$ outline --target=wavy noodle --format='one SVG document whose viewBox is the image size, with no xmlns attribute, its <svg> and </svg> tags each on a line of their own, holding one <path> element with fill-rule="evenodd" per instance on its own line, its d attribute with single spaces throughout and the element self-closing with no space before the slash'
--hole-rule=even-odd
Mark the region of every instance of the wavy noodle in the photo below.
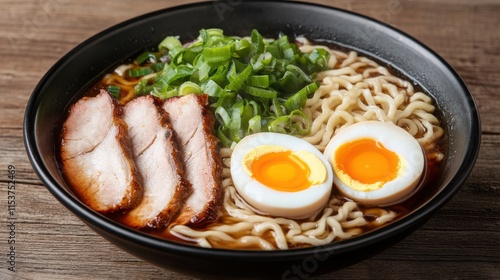
<svg viewBox="0 0 500 280">
<path fill-rule="evenodd" d="M 361 121 L 374 120 L 393 123 L 403 128 L 416 138 L 425 149 L 434 150 L 433 159 L 440 161 L 443 157 L 433 143 L 444 134 L 438 120 L 433 114 L 435 108 L 430 97 L 421 92 L 416 92 L 410 82 L 390 74 L 388 70 L 369 58 L 361 57 L 354 51 L 347 53 L 331 49 L 325 46 L 313 45 L 304 38 L 299 38 L 301 52 L 310 52 L 316 48 L 323 48 L 331 53 L 329 65 L 331 69 L 318 73 L 317 78 L 321 86 L 307 101 L 303 111 L 312 121 L 310 134 L 303 138 L 322 151 L 334 135 L 342 128 Z M 220 220 L 202 229 L 196 229 L 181 225 L 173 225 L 168 230 L 172 235 L 203 247 L 242 248 L 269 250 L 321 245 L 357 236 L 369 229 L 383 225 L 397 218 L 397 212 L 374 207 L 361 210 L 356 203 L 333 195 L 327 206 L 320 212 L 307 219 L 299 221 L 282 218 L 274 218 L 261 214 L 246 203 L 237 193 L 230 175 L 230 159 L 232 150 L 228 148 L 221 148 L 221 156 L 224 164 L 222 186 L 224 190 L 223 211 Z M 138 81 L 131 82 L 118 75 L 107 75 L 104 83 L 120 85 L 127 93 L 125 101 L 132 97 L 134 84 Z"/>
</svg>

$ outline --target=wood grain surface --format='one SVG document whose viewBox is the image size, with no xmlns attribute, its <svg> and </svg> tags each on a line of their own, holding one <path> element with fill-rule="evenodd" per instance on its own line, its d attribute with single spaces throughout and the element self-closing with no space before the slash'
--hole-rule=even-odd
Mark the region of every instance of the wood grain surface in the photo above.
<svg viewBox="0 0 500 280">
<path fill-rule="evenodd" d="M 92 231 L 57 201 L 45 188 L 34 173 L 25 153 L 22 137 L 23 116 L 26 104 L 34 87 L 48 69 L 67 52 L 81 42 L 100 31 L 125 20 L 148 12 L 193 1 L 148 0 L 144 1 L 118 0 L 0 0 L 0 173 L 0 279 L 193 279 L 154 266 L 125 253 Z M 352 0 L 322 1 L 318 0 L 313 2 L 343 8 L 379 19 L 408 33 L 433 49 L 452 65 L 463 78 L 473 94 L 482 118 L 482 146 L 478 160 L 472 173 L 457 195 L 428 222 L 404 240 L 371 258 L 331 274 L 320 276 L 314 279 L 500 279 L 500 116 L 500 1 L 488 0 L 469 1 L 439 0 L 416 0 L 362 1 Z M 9 234 L 7 205 L 8 165 L 16 167 L 16 273 L 7 270 Z"/>
</svg>

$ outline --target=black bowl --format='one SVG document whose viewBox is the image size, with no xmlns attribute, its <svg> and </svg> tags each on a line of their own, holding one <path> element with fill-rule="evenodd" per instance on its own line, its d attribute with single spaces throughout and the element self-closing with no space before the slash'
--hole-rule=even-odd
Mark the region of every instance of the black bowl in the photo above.
<svg viewBox="0 0 500 280">
<path fill-rule="evenodd" d="M 450 199 L 465 181 L 475 163 L 480 143 L 480 127 L 478 113 L 470 93 L 460 78 L 450 66 L 434 52 L 404 33 L 372 19 L 346 11 L 315 5 L 293 2 L 251 1 L 229 1 L 193 4 L 159 11 L 138 17 L 110 28 L 83 42 L 58 61 L 41 80 L 35 89 L 27 106 L 24 124 L 24 137 L 26 149 L 34 169 L 51 193 L 64 205 L 95 231 L 124 250 L 151 263 L 179 272 L 202 277 L 252 278 L 279 277 L 286 279 L 301 279 L 305 277 L 334 270 L 353 263 L 389 246 L 417 228 Z M 407 216 L 382 228 L 349 240 L 318 247 L 280 251 L 256 251 L 209 249 L 176 243 L 156 238 L 120 225 L 89 209 L 72 194 L 59 172 L 55 157 L 55 144 L 63 118 L 70 104 L 79 97 L 83 89 L 97 80 L 105 71 L 145 49 L 153 48 L 167 35 L 180 35 L 182 40 L 189 40 L 197 37 L 200 28 L 218 27 L 224 29 L 226 35 L 248 35 L 254 27 L 267 37 L 275 37 L 281 32 L 292 35 L 303 35 L 311 39 L 330 41 L 338 45 L 359 51 L 379 60 L 406 75 L 432 95 L 440 109 L 447 134 L 447 151 L 445 167 L 438 181 L 438 191 L 428 200 Z"/>
</svg>

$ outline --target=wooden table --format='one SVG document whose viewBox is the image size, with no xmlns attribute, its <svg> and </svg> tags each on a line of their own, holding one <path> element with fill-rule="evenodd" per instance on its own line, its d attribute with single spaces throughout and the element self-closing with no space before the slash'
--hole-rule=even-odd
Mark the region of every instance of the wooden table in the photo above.
<svg viewBox="0 0 500 280">
<path fill-rule="evenodd" d="M 103 29 L 135 16 L 159 9 L 192 1 L 169 1 L 93 0 L 79 1 L 57 0 L 1 0 L 0 5 L 0 151 L 0 279 L 193 279 L 151 265 L 120 250 L 92 231 L 53 198 L 34 173 L 25 153 L 22 138 L 22 125 L 24 109 L 32 90 L 45 72 L 63 55 L 82 41 Z M 395 279 L 500 279 L 500 116 L 500 0 L 459 1 L 451 0 L 409 0 L 369 1 L 348 0 L 326 1 L 309 1 L 347 9 L 379 19 L 412 35 L 436 51 L 454 67 L 467 83 L 477 103 L 482 119 L 482 145 L 479 158 L 471 175 L 458 194 L 426 224 L 401 242 L 374 257 L 342 270 L 316 279 L 369 279 L 374 278 Z M 16 206 L 15 210 L 16 272 L 11 272 L 6 268 L 9 250 L 8 238 L 11 234 L 8 225 L 7 193 L 9 165 L 15 166 L 17 183 L 15 196 Z"/>
</svg>

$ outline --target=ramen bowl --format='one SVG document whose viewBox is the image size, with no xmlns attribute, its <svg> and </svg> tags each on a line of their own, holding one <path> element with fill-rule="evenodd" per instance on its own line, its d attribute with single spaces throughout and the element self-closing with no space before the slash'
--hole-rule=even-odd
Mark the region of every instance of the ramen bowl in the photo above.
<svg viewBox="0 0 500 280">
<path fill-rule="evenodd" d="M 468 176 L 476 160 L 480 142 L 480 124 L 477 110 L 471 95 L 466 86 L 454 70 L 434 52 L 410 36 L 383 23 L 352 12 L 317 5 L 295 2 L 245 1 L 226 9 L 221 9 L 220 2 L 207 2 L 176 7 L 158 11 L 129 20 L 107 29 L 83 42 L 63 57 L 50 69 L 35 88 L 27 105 L 24 123 L 24 137 L 26 149 L 32 165 L 41 180 L 56 199 L 96 232 L 112 243 L 133 255 L 163 268 L 203 278 L 252 279 L 276 278 L 295 279 L 303 272 L 309 276 L 333 271 L 352 264 L 379 252 L 402 239 L 426 221 L 456 193 Z M 380 228 L 350 239 L 325 245 L 297 249 L 265 251 L 261 250 L 221 249 L 203 248 L 162 239 L 126 227 L 91 210 L 74 195 L 62 176 L 56 158 L 57 143 L 61 125 L 68 109 L 82 94 L 82 90 L 95 83 L 102 75 L 145 49 L 152 49 L 166 36 L 179 35 L 184 42 L 197 38 L 200 28 L 222 28 L 226 34 L 244 36 L 256 28 L 266 37 L 276 37 L 281 33 L 304 36 L 309 39 L 330 42 L 336 45 L 357 51 L 375 59 L 410 78 L 412 82 L 430 94 L 436 103 L 446 135 L 444 139 L 446 149 L 443 170 L 438 176 L 435 192 L 412 211 L 400 219 Z"/>
</svg>

